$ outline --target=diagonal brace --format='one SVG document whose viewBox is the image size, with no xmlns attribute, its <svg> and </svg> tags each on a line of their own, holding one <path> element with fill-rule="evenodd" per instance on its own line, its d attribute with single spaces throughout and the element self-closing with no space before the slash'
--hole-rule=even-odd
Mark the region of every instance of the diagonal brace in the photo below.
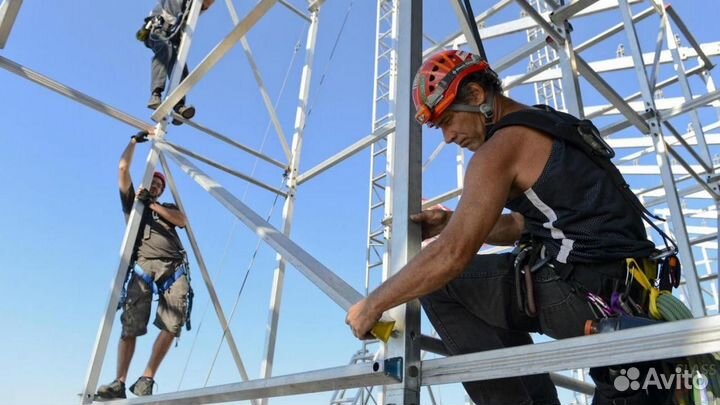
<svg viewBox="0 0 720 405">
<path fill-rule="evenodd" d="M 275 228 L 218 183 L 213 180 L 187 159 L 176 152 L 168 145 L 157 143 L 157 148 L 173 159 L 180 167 L 187 174 L 269 245 L 273 248 L 315 285 L 343 309 L 347 310 L 356 302 L 362 299 L 362 295 L 329 269 L 286 236 Z"/>
</svg>

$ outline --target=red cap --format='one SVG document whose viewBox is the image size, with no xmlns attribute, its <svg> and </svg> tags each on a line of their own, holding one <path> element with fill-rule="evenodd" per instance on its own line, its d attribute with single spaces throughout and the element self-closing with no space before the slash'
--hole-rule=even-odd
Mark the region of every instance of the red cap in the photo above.
<svg viewBox="0 0 720 405">
<path fill-rule="evenodd" d="M 166 183 L 166 179 L 164 175 L 160 172 L 154 172 L 153 177 L 155 177 L 161 180 L 163 184 L 163 190 L 165 187 Z"/>
</svg>

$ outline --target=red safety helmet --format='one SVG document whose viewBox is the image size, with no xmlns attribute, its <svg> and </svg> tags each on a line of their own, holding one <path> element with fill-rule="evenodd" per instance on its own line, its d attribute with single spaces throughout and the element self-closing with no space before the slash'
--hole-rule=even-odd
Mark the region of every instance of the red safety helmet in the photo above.
<svg viewBox="0 0 720 405">
<path fill-rule="evenodd" d="M 164 175 L 160 172 L 156 172 L 158 171 L 154 172 L 153 177 L 157 178 L 162 181 L 163 185 L 163 191 L 166 185 L 166 179 Z"/>
<path fill-rule="evenodd" d="M 469 75 L 476 72 L 481 72 L 489 68 L 489 64 L 478 56 L 471 53 L 458 50 L 449 50 L 439 52 L 429 57 L 423 64 L 415 75 L 412 92 L 413 101 L 417 112 L 415 118 L 421 124 L 427 124 L 432 128 L 444 111 L 453 103 L 456 97 L 460 83 Z"/>
</svg>

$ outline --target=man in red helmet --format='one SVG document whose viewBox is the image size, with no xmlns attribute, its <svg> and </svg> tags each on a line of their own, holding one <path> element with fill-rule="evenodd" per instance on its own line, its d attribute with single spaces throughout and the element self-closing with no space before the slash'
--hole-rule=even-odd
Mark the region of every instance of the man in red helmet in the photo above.
<svg viewBox="0 0 720 405">
<path fill-rule="evenodd" d="M 98 387 L 97 396 L 104 399 L 126 398 L 125 382 L 133 355 L 137 336 L 146 334 L 151 310 L 153 293 L 158 294 L 158 306 L 154 324 L 161 330 L 153 346 L 150 358 L 142 376 L 129 389 L 137 396 L 151 395 L 157 370 L 170 347 L 174 338 L 179 337 L 182 327 L 187 321 L 192 294 L 184 249 L 175 228 L 187 226 L 186 216 L 174 204 L 157 202 L 166 186 L 166 179 L 161 172 L 155 172 L 149 189 L 141 188 L 135 193 L 129 171 L 136 144 L 147 140 L 147 132 L 142 132 L 131 138 L 121 157 L 119 165 L 119 187 L 123 210 L 127 222 L 135 200 L 141 201 L 145 206 L 135 244 L 129 276 L 121 304 L 123 311 L 121 318 L 122 330 L 119 342 L 116 379 L 109 384 Z"/>
<path fill-rule="evenodd" d="M 573 144 L 549 133 L 518 124 L 502 125 L 517 114 L 534 108 L 503 96 L 500 79 L 479 56 L 460 51 L 444 51 L 431 56 L 417 72 L 412 90 L 419 122 L 441 130 L 446 143 L 454 143 L 475 153 L 467 167 L 462 197 L 455 212 L 427 210 L 410 217 L 422 226 L 423 240 L 437 235 L 437 239 L 419 252 L 406 266 L 348 311 L 346 320 L 356 337 L 365 339 L 384 311 L 418 297 L 450 354 L 462 354 L 533 343 L 528 332 L 538 332 L 559 339 L 583 335 L 586 321 L 600 318 L 588 297 L 598 298 L 609 303 L 612 293 L 625 282 L 625 258 L 646 258 L 656 250 L 648 238 L 639 213 L 631 209 L 606 172 Z M 560 404 L 555 388 L 547 373 L 515 378 L 463 383 L 475 404 Z M 593 404 L 664 404 L 667 392 L 619 391 L 613 386 L 613 374 L 621 369 L 603 367 L 590 370 L 597 387 Z M 512 253 L 485 255 L 476 254 L 484 243 L 519 247 Z"/>
</svg>

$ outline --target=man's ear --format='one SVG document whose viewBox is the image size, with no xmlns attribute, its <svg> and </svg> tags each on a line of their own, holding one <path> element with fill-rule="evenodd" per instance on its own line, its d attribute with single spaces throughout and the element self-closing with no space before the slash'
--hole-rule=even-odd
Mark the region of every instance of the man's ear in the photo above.
<svg viewBox="0 0 720 405">
<path fill-rule="evenodd" d="M 467 83 L 467 89 L 469 90 L 471 98 L 470 104 L 475 105 L 480 105 L 486 102 L 486 92 L 484 88 L 477 83 L 473 82 Z"/>
</svg>

